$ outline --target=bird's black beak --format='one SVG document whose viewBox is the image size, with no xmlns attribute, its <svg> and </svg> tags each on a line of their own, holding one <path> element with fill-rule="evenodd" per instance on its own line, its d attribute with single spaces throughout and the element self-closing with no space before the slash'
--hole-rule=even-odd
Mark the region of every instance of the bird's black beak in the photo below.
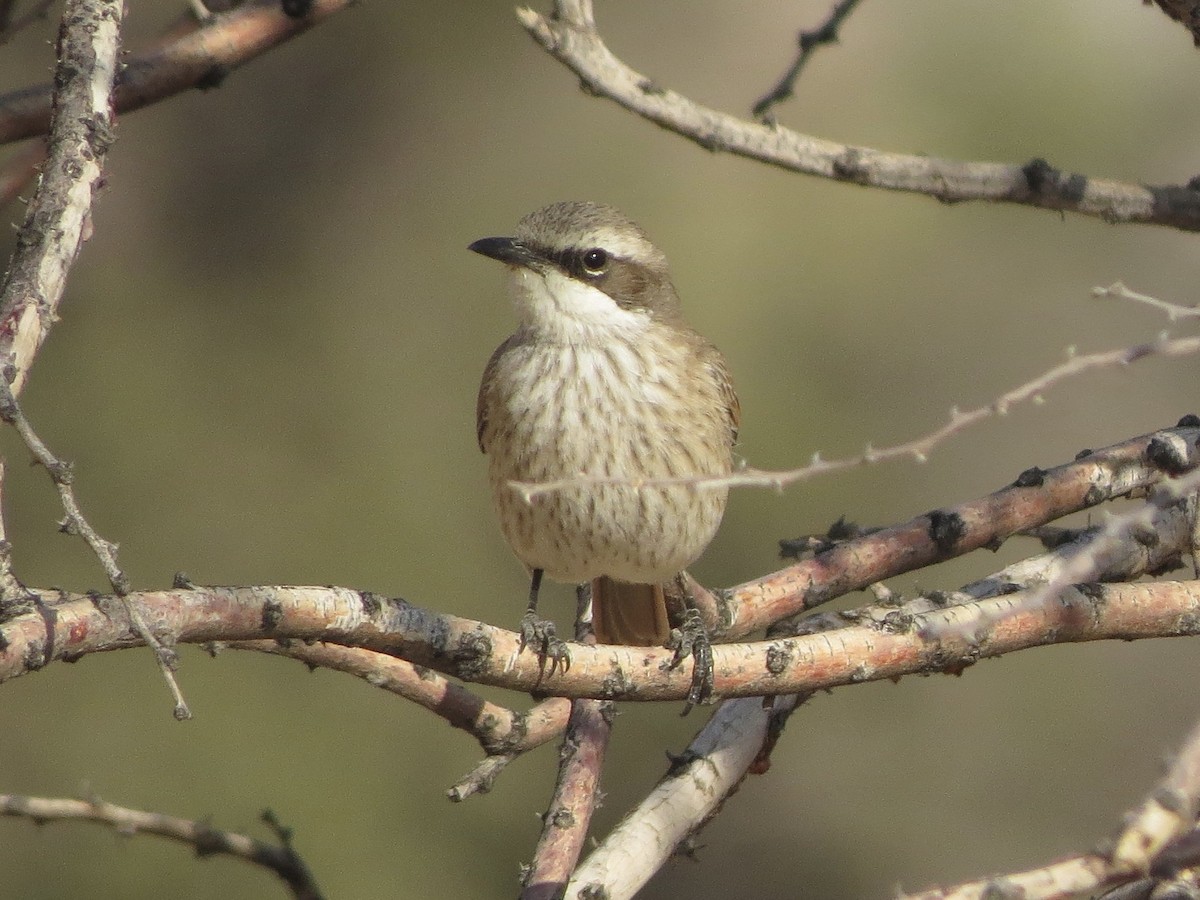
<svg viewBox="0 0 1200 900">
<path fill-rule="evenodd" d="M 508 237 L 490 237 L 480 239 L 469 245 L 468 249 L 510 265 L 529 267 L 533 267 L 540 258 L 527 247 L 514 238 Z"/>
</svg>

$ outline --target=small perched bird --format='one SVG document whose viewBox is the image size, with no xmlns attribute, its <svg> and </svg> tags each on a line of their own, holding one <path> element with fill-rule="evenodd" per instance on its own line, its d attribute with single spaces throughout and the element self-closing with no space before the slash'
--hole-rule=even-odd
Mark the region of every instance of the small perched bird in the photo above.
<svg viewBox="0 0 1200 900">
<path fill-rule="evenodd" d="M 524 217 L 512 237 L 483 238 L 468 248 L 507 264 L 519 322 L 517 330 L 494 351 L 486 367 L 477 400 L 477 437 L 488 460 L 493 500 L 505 538 L 532 575 L 529 610 L 522 622 L 522 638 L 545 654 L 560 648 L 551 625 L 536 619 L 537 595 L 543 573 L 562 583 L 592 583 L 593 629 L 600 644 L 663 645 L 671 636 L 663 587 L 701 554 L 721 524 L 728 489 L 683 484 L 640 486 L 646 480 L 728 475 L 741 414 L 725 361 L 718 349 L 684 322 L 665 258 L 640 227 L 613 208 L 589 202 L 559 202 Z M 541 483 L 582 478 L 583 482 L 525 497 L 510 482 Z"/>
</svg>

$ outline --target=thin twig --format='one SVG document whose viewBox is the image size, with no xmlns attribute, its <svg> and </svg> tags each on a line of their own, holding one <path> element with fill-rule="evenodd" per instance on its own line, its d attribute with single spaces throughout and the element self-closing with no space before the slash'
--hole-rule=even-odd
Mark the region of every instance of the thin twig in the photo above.
<svg viewBox="0 0 1200 900">
<path fill-rule="evenodd" d="M 884 448 L 867 447 L 860 455 L 825 461 L 816 453 L 808 466 L 785 470 L 765 470 L 748 467 L 727 475 L 645 479 L 631 482 L 640 487 L 686 486 L 700 489 L 725 489 L 735 487 L 763 487 L 777 490 L 816 478 L 872 464 L 906 458 L 922 464 L 937 446 L 966 429 L 992 417 L 1006 415 L 1013 406 L 1027 402 L 1040 403 L 1045 392 L 1064 380 L 1102 369 L 1128 366 L 1147 358 L 1163 356 L 1172 357 L 1200 354 L 1200 337 L 1170 339 L 1161 334 L 1155 341 L 1080 356 L 1069 347 L 1066 361 L 1006 392 L 990 402 L 964 412 L 954 407 L 945 425 L 912 440 Z M 544 494 L 582 486 L 631 483 L 629 479 L 581 476 L 544 482 L 508 482 L 527 503 Z"/>
<path fill-rule="evenodd" d="M 1096 298 L 1109 297 L 1129 300 L 1147 305 L 1165 312 L 1170 321 L 1200 317 L 1200 308 L 1193 306 L 1184 306 L 1161 300 L 1157 298 L 1132 291 L 1119 281 L 1107 287 L 1094 287 L 1091 294 Z"/>
<path fill-rule="evenodd" d="M 7 384 L 0 378 L 0 420 L 12 425 L 34 457 L 47 471 L 58 491 L 65 515 L 59 527 L 63 533 L 79 535 L 97 557 L 116 595 L 127 611 L 132 627 L 154 652 L 155 658 L 174 698 L 174 717 L 180 720 L 190 719 L 192 715 L 175 677 L 178 661 L 177 653 L 158 639 L 135 606 L 127 600 L 131 589 L 129 579 L 117 563 L 117 545 L 101 537 L 83 515 L 74 492 L 72 465 L 56 457 L 35 432 Z"/>
<path fill-rule="evenodd" d="M 545 15 L 524 7 L 516 11 L 521 24 L 544 49 L 573 71 L 590 94 L 608 98 L 645 119 L 713 151 L 725 151 L 794 172 L 882 189 L 916 193 L 947 202 L 974 200 L 1016 204 L 1095 217 L 1107 222 L 1156 224 L 1188 231 L 1200 231 L 1200 194 L 1193 185 L 1149 186 L 1119 182 L 1060 170 L 1039 157 L 1020 165 L 973 161 L 965 162 L 930 156 L 902 154 L 833 142 L 778 126 L 755 123 L 701 105 L 630 68 L 608 50 L 595 26 L 591 0 L 555 0 L 553 14 Z"/>
<path fill-rule="evenodd" d="M 152 834 L 191 845 L 198 856 L 226 855 L 259 865 L 275 873 L 288 887 L 296 900 L 321 900 L 321 893 L 310 870 L 291 845 L 290 832 L 281 826 L 272 814 L 264 812 L 263 819 L 281 841 L 276 846 L 237 833 L 215 829 L 206 823 L 118 806 L 98 799 L 82 800 L 34 797 L 4 794 L 0 798 L 0 815 L 23 818 L 39 824 L 60 821 L 88 821 L 110 825 L 120 835 Z"/>
<path fill-rule="evenodd" d="M 834 6 L 826 20 L 817 28 L 800 32 L 797 40 L 799 49 L 796 58 L 779 82 L 765 95 L 755 103 L 752 112 L 755 117 L 760 118 L 773 106 L 793 96 L 796 81 L 814 52 L 821 46 L 838 43 L 839 37 L 838 31 L 843 22 L 853 11 L 861 0 L 840 0 Z"/>
</svg>

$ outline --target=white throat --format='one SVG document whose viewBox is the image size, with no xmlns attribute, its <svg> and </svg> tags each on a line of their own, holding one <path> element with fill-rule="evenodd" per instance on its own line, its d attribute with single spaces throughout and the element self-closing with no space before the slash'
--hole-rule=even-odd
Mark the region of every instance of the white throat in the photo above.
<svg viewBox="0 0 1200 900">
<path fill-rule="evenodd" d="M 536 332 L 544 339 L 558 343 L 576 344 L 609 338 L 615 335 L 635 335 L 644 332 L 650 323 L 649 313 L 641 310 L 629 310 L 619 307 L 612 298 L 597 288 L 554 269 L 538 272 L 522 267 L 513 270 L 511 283 L 515 305 L 522 324 Z"/>
</svg>

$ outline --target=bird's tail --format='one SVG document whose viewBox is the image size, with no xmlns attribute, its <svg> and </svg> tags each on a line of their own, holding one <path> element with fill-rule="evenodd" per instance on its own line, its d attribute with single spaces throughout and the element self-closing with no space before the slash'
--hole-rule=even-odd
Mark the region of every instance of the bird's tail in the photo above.
<svg viewBox="0 0 1200 900">
<path fill-rule="evenodd" d="M 623 582 L 606 577 L 592 580 L 592 625 L 598 643 L 643 646 L 662 646 L 669 640 L 670 628 L 663 590 L 660 584 L 642 584 Z"/>
</svg>

